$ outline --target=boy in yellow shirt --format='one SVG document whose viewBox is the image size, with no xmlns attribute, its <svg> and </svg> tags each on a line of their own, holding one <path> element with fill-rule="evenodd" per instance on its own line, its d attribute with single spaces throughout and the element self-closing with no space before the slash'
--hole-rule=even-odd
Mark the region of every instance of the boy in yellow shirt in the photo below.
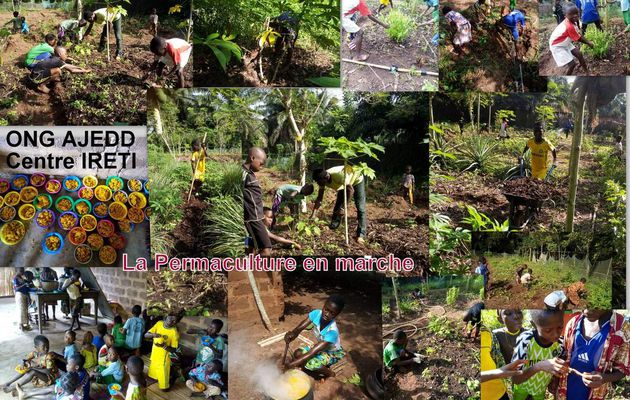
<svg viewBox="0 0 630 400">
<path fill-rule="evenodd" d="M 205 167 L 207 155 L 205 143 L 201 143 L 200 139 L 195 139 L 192 144 L 192 154 L 190 159 L 192 171 L 194 177 L 193 186 L 194 193 L 196 194 L 203 183 L 205 179 Z"/>
<path fill-rule="evenodd" d="M 549 140 L 543 137 L 543 130 L 542 123 L 536 121 L 534 128 L 534 138 L 528 140 L 521 156 L 522 158 L 529 149 L 531 152 L 531 161 L 532 177 L 536 179 L 545 179 L 548 172 L 548 155 L 551 151 L 553 158 L 552 166 L 556 166 L 557 155 L 556 150 Z"/>
</svg>

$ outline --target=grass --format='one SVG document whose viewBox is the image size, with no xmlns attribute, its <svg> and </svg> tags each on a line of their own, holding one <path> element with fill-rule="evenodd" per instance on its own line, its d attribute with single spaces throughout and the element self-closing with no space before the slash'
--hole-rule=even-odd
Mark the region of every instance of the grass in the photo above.
<svg viewBox="0 0 630 400">
<path fill-rule="evenodd" d="M 581 47 L 582 51 L 587 55 L 596 59 L 600 59 L 606 57 L 609 51 L 610 47 L 614 43 L 614 38 L 612 34 L 606 30 L 602 31 L 598 30 L 596 27 L 591 25 L 587 29 L 585 36 L 585 38 L 593 42 L 594 47 L 586 46 Z"/>
<path fill-rule="evenodd" d="M 398 9 L 395 9 L 390 11 L 386 18 L 386 22 L 389 24 L 389 28 L 386 30 L 389 37 L 393 40 L 399 43 L 403 42 L 411 35 L 415 28 L 415 23 L 412 18 L 407 15 Z"/>
</svg>

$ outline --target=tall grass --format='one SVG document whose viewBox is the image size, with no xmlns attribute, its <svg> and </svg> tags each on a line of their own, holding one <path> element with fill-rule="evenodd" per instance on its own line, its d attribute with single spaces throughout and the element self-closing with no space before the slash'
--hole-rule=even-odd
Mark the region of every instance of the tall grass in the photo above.
<svg viewBox="0 0 630 400">
<path fill-rule="evenodd" d="M 415 28 L 415 23 L 412 18 L 407 15 L 401 11 L 397 9 L 390 11 L 386 18 L 386 22 L 390 25 L 389 26 L 386 31 L 389 37 L 395 41 L 399 43 L 403 42 L 411 35 Z"/>
<path fill-rule="evenodd" d="M 238 197 L 223 196 L 213 198 L 211 207 L 206 210 L 204 216 L 208 223 L 204 231 L 210 243 L 208 255 L 214 257 L 236 257 L 244 255 L 244 239 L 248 236 L 243 224 L 243 206 L 242 199 Z"/>
<path fill-rule="evenodd" d="M 496 148 L 498 144 L 493 137 L 478 135 L 464 137 L 462 146 L 459 149 L 459 163 L 464 166 L 464 170 L 472 170 L 477 169 L 486 173 L 497 155 Z"/>
</svg>

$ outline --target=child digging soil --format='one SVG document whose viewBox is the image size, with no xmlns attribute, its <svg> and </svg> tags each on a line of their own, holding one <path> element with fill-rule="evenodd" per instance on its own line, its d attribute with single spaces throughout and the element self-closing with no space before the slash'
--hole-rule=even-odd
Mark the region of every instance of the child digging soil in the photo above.
<svg viewBox="0 0 630 400">
<path fill-rule="evenodd" d="M 463 320 L 465 324 L 462 330 L 462 334 L 464 334 L 467 338 L 471 338 L 472 333 L 472 339 L 476 340 L 479 335 L 480 328 L 481 324 L 481 313 L 484 308 L 485 310 L 485 303 L 479 302 L 470 307 L 466 314 L 464 315 Z M 470 329 L 467 328 L 470 324 Z"/>
<path fill-rule="evenodd" d="M 356 22 L 357 18 L 354 14 L 358 12 L 361 16 L 366 16 L 371 20 L 382 26 L 386 30 L 389 26 L 373 16 L 365 0 L 342 0 L 342 24 L 343 30 L 349 34 L 350 41 L 347 45 L 353 53 L 353 59 L 356 59 L 360 61 L 366 61 L 369 57 L 369 53 L 363 52 L 362 49 L 362 44 L 364 31 Z"/>
<path fill-rule="evenodd" d="M 395 372 L 401 372 L 401 368 L 418 364 L 422 362 L 421 356 L 407 349 L 408 343 L 408 338 L 406 333 L 402 330 L 397 330 L 394 333 L 393 341 L 392 339 L 383 350 L 383 361 L 386 368 Z"/>
<path fill-rule="evenodd" d="M 593 48 L 593 43 L 579 34 L 576 26 L 579 22 L 579 12 L 577 7 L 573 4 L 564 5 L 564 12 L 565 18 L 553 31 L 549 40 L 549 47 L 557 67 L 567 69 L 562 75 L 572 75 L 574 70 L 577 65 L 575 59 L 577 59 L 584 70 L 588 75 L 588 66 L 581 52 L 573 44 L 573 42 L 581 42 Z"/>
<path fill-rule="evenodd" d="M 151 41 L 149 46 L 152 53 L 156 56 L 156 60 L 151 67 L 150 71 L 157 71 L 157 76 L 162 76 L 165 67 L 172 68 L 165 74 L 168 76 L 176 74 L 178 78 L 177 88 L 182 88 L 186 87 L 186 83 L 184 74 L 184 70 L 188 63 L 192 52 L 192 45 L 185 40 L 177 38 L 166 39 L 161 37 L 156 36 Z"/>
<path fill-rule="evenodd" d="M 308 315 L 296 328 L 287 332 L 284 338 L 287 346 L 298 337 L 302 331 L 312 326 L 312 333 L 317 337 L 317 342 L 312 349 L 306 346 L 300 348 L 293 353 L 294 358 L 293 361 L 285 360 L 285 368 L 302 368 L 318 377 L 325 378 L 336 376 L 331 367 L 342 359 L 346 354 L 341 345 L 339 331 L 335 319 L 343 310 L 345 303 L 343 299 L 337 295 L 331 295 L 324 304 L 321 310 L 313 310 Z"/>
</svg>

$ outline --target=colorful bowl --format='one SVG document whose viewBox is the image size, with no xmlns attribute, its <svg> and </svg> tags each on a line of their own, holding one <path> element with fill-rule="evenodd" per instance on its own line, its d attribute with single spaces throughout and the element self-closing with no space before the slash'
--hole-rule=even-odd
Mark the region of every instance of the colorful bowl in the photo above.
<svg viewBox="0 0 630 400">
<path fill-rule="evenodd" d="M 41 227 L 42 228 L 49 228 L 54 225 L 55 219 L 56 221 L 56 216 L 54 211 L 50 209 L 41 209 L 36 213 L 35 218 L 37 225 Z M 43 224 L 41 220 L 47 215 L 49 215 L 49 221 L 44 222 Z"/>
<path fill-rule="evenodd" d="M 106 186 L 110 188 L 113 192 L 120 190 L 122 190 L 125 186 L 123 181 L 120 177 L 116 176 L 109 176 L 106 180 Z"/>
<path fill-rule="evenodd" d="M 55 179 L 52 179 L 47 182 L 46 181 L 45 188 L 46 192 L 50 194 L 56 194 L 60 192 L 62 188 L 62 184 L 59 180 Z"/>
<path fill-rule="evenodd" d="M 150 182 L 149 179 L 148 179 L 143 182 L 143 190 L 145 194 L 149 195 Z"/>
<path fill-rule="evenodd" d="M 125 248 L 126 244 L 126 240 L 124 236 L 120 233 L 113 233 L 115 234 L 108 238 L 109 244 L 116 250 L 122 250 Z"/>
<path fill-rule="evenodd" d="M 129 197 L 128 203 L 133 207 L 142 208 L 146 207 L 147 203 L 147 201 L 146 197 L 143 193 L 137 192 L 133 192 L 131 193 L 130 193 L 128 197 Z"/>
<path fill-rule="evenodd" d="M 32 186 L 25 186 L 20 192 L 20 200 L 25 203 L 32 203 L 37 196 L 38 194 L 38 189 Z"/>
<path fill-rule="evenodd" d="M 55 232 L 51 232 L 51 233 L 46 234 L 43 240 L 42 241 L 42 250 L 47 254 L 56 254 L 60 253 L 63 248 L 64 242 L 63 238 L 62 237 L 59 233 Z M 47 246 L 52 245 L 47 242 L 48 239 L 50 242 L 49 238 L 54 238 L 58 239 L 58 248 L 54 249 L 51 249 Z"/>
<path fill-rule="evenodd" d="M 77 214 L 71 211 L 69 211 L 61 213 L 58 219 L 58 226 L 63 230 L 68 231 L 77 226 L 79 222 L 79 218 Z M 74 220 L 73 224 L 65 227 L 64 228 L 63 223 L 64 219 L 66 221 L 70 221 Z"/>
<path fill-rule="evenodd" d="M 111 220 L 103 219 L 98 222 L 97 227 L 97 231 L 102 237 L 107 238 L 112 236 L 115 232 L 115 227 Z"/>
<path fill-rule="evenodd" d="M 71 244 L 75 246 L 81 245 L 82 244 L 86 241 L 87 237 L 87 233 L 85 229 L 79 226 L 76 226 L 70 230 L 67 237 Z"/>
<path fill-rule="evenodd" d="M 49 194 L 45 193 L 41 193 L 34 199 L 33 204 L 37 210 L 45 209 L 46 208 L 50 208 L 53 204 L 52 198 Z"/>
<path fill-rule="evenodd" d="M 3 194 L 7 192 L 11 187 L 9 180 L 2 178 L 0 178 L 0 194 Z"/>
<path fill-rule="evenodd" d="M 109 385 L 108 386 L 108 390 L 110 394 L 110 395 L 114 395 L 116 392 L 120 392 L 122 386 L 116 383 L 114 383 Z"/>
<path fill-rule="evenodd" d="M 15 207 L 6 205 L 4 207 L 0 208 L 0 221 L 4 222 L 8 222 L 14 220 L 17 213 Z"/>
<path fill-rule="evenodd" d="M 18 215 L 21 219 L 25 221 L 29 221 L 33 219 L 36 213 L 36 211 L 35 207 L 31 204 L 23 204 L 18 210 Z"/>
<path fill-rule="evenodd" d="M 63 179 L 62 184 L 64 189 L 69 192 L 75 192 L 79 190 L 82 184 L 81 180 L 78 177 L 74 176 L 68 176 Z M 71 183 L 74 182 L 75 184 Z"/>
<path fill-rule="evenodd" d="M 89 245 L 82 244 L 78 246 L 77 246 L 74 252 L 74 257 L 76 261 L 80 264 L 88 264 L 91 260 L 93 255 L 93 251 Z"/>
<path fill-rule="evenodd" d="M 125 218 L 125 219 L 118 221 L 119 229 L 120 227 L 121 232 L 126 233 L 132 232 L 135 226 L 135 224 L 131 222 L 128 218 Z"/>
<path fill-rule="evenodd" d="M 18 243 L 25 237 L 26 233 L 26 228 L 23 222 L 17 220 L 13 220 L 3 225 L 0 229 L 0 239 L 3 243 L 7 245 L 12 246 Z"/>
<path fill-rule="evenodd" d="M 126 218 L 128 210 L 126 205 L 120 202 L 114 202 L 110 204 L 108 209 L 108 213 L 111 217 L 112 218 L 116 220 L 121 220 L 125 218 Z"/>
<path fill-rule="evenodd" d="M 20 194 L 16 191 L 9 191 L 4 197 L 4 201 L 5 205 L 14 206 L 16 206 L 20 201 Z"/>
<path fill-rule="evenodd" d="M 0 196 L 0 206 L 1 208 L 4 204 L 4 197 L 2 196 Z"/>
<path fill-rule="evenodd" d="M 74 201 L 71 197 L 67 196 L 60 196 L 55 202 L 55 209 L 59 212 L 61 213 L 66 212 L 73 210 L 74 206 Z"/>
<path fill-rule="evenodd" d="M 105 242 L 104 238 L 97 233 L 92 233 L 88 235 L 88 236 L 86 244 L 90 246 L 91 249 L 95 250 L 99 250 L 104 246 Z"/>
<path fill-rule="evenodd" d="M 138 192 L 143 191 L 144 186 L 142 181 L 137 179 L 129 179 L 127 182 L 127 188 L 128 188 L 130 192 Z"/>
<path fill-rule="evenodd" d="M 99 250 L 99 259 L 103 264 L 110 265 L 114 263 L 116 261 L 117 257 L 117 252 L 112 246 L 106 245 Z"/>
<path fill-rule="evenodd" d="M 113 200 L 117 202 L 123 203 L 127 203 L 128 201 L 128 194 L 121 190 L 113 193 Z"/>
<path fill-rule="evenodd" d="M 89 214 L 92 210 L 92 206 L 90 202 L 88 200 L 84 199 L 77 199 L 74 203 L 73 209 L 77 214 L 77 215 L 81 216 Z"/>
<path fill-rule="evenodd" d="M 82 216 L 80 220 L 80 226 L 87 231 L 92 231 L 96 229 L 97 223 L 97 219 L 93 215 L 89 214 Z"/>
<path fill-rule="evenodd" d="M 40 173 L 35 173 L 31 175 L 30 180 L 30 184 L 35 187 L 39 187 L 43 186 L 46 182 L 46 177 L 44 174 Z"/>
<path fill-rule="evenodd" d="M 93 208 L 94 214 L 97 218 L 104 218 L 108 216 L 108 206 L 103 202 L 97 202 L 94 206 Z M 98 211 L 102 209 L 102 212 Z"/>
<path fill-rule="evenodd" d="M 86 186 L 82 186 L 78 194 L 81 199 L 91 200 L 94 196 L 94 193 L 92 189 Z"/>
<path fill-rule="evenodd" d="M 98 185 L 94 190 L 94 194 L 96 198 L 97 199 L 102 202 L 104 202 L 109 201 L 112 197 L 112 193 L 111 189 L 107 186 L 103 185 Z"/>
<path fill-rule="evenodd" d="M 88 175 L 82 178 L 82 182 L 84 186 L 92 189 L 96 187 L 98 184 L 98 179 L 96 176 L 90 175 Z"/>
<path fill-rule="evenodd" d="M 24 187 L 28 186 L 29 182 L 29 180 L 28 176 L 22 174 L 18 174 L 13 177 L 11 181 L 11 188 L 16 191 L 20 191 Z"/>
<path fill-rule="evenodd" d="M 127 216 L 132 223 L 138 224 L 142 223 L 144 221 L 145 217 L 144 211 L 142 209 L 134 207 L 130 207 L 128 210 Z"/>
</svg>

